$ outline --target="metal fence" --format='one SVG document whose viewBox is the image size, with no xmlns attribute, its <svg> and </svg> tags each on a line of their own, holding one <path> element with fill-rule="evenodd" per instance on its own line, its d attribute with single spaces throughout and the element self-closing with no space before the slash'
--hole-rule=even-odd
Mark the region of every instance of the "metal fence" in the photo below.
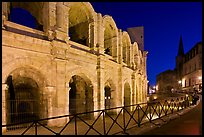
<svg viewBox="0 0 204 137">
<path fill-rule="evenodd" d="M 7 120 L 6 120 L 8 124 L 20 123 L 24 122 L 24 124 L 16 125 L 11 126 L 7 127 L 7 130 L 16 130 L 16 129 L 28 127 L 30 124 L 25 122 L 29 121 L 36 120 L 38 119 L 47 117 L 47 101 L 45 100 L 40 100 L 42 101 L 29 99 L 20 100 L 16 99 L 17 100 L 7 100 Z M 44 122 L 45 124 L 45 121 Z"/>
<path fill-rule="evenodd" d="M 42 134 L 47 135 L 101 135 L 112 135 L 121 133 L 128 134 L 126 130 L 135 127 L 140 127 L 144 124 L 148 122 L 154 123 L 154 119 L 159 119 L 163 120 L 162 118 L 167 115 L 172 114 L 186 108 L 190 106 L 191 104 L 188 99 L 182 97 L 174 99 L 168 100 L 162 100 L 153 102 L 137 104 L 126 106 L 118 107 L 107 109 L 92 111 L 70 115 L 67 115 L 49 118 L 32 120 L 29 122 L 24 122 L 13 124 L 2 125 L 2 127 L 7 129 L 11 126 L 25 124 L 25 123 L 29 124 L 29 127 L 16 131 L 12 133 L 6 132 L 2 134 L 14 134 L 29 135 L 31 134 L 38 135 Z M 67 119 L 66 123 L 60 127 L 54 127 L 43 124 L 45 120 L 46 121 L 51 121 L 56 122 L 62 119 Z M 87 118 L 83 118 L 84 114 L 88 115 L 89 113 L 92 117 Z"/>
</svg>

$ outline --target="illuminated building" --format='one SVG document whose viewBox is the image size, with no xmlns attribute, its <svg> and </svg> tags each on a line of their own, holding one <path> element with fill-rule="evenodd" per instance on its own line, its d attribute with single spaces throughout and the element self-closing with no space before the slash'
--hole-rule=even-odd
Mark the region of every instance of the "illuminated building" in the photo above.
<svg viewBox="0 0 204 137">
<path fill-rule="evenodd" d="M 202 42 L 199 42 L 194 45 L 188 52 L 184 54 L 183 46 L 182 37 L 180 37 L 179 47 L 178 49 L 178 53 L 176 57 L 176 65 L 174 70 L 169 70 L 161 73 L 157 75 L 157 79 L 158 91 L 163 91 L 165 92 L 171 90 L 168 88 L 168 84 L 173 90 L 178 91 L 189 92 L 200 91 L 202 88 Z"/>
<path fill-rule="evenodd" d="M 24 118 L 32 119 L 32 117 L 42 118 L 95 110 L 139 103 L 146 102 L 147 94 L 147 83 L 146 65 L 147 51 L 141 51 L 138 47 L 137 42 L 131 43 L 129 35 L 126 31 L 123 31 L 117 27 L 113 18 L 109 15 L 102 16 L 100 13 L 96 13 L 89 2 L 2 2 L 2 124 L 7 124 L 12 123 L 12 114 L 18 114 L 14 116 L 21 122 L 20 116 L 20 112 L 26 115 Z M 32 15 L 36 23 L 36 27 L 32 28 L 18 23 L 12 22 L 10 17 L 13 10 L 18 8 L 22 9 Z M 69 119 L 60 119 L 56 120 L 48 120 L 48 126 L 59 126 L 64 124 Z M 28 19 L 22 15 L 17 18 L 24 19 Z M 12 101 L 16 107 L 11 110 Z M 25 114 L 29 112 L 33 114 L 29 116 Z"/>
</svg>

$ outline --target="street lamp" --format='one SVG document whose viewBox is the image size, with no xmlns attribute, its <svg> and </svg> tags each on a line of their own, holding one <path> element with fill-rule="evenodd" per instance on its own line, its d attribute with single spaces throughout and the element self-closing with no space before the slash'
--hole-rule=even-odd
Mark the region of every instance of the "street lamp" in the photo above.
<svg viewBox="0 0 204 137">
<path fill-rule="evenodd" d="M 199 83 L 198 81 L 199 86 L 198 90 L 199 88 L 199 92 L 202 88 L 201 84 L 202 86 L 202 76 L 200 76 L 198 77 Z"/>
<path fill-rule="evenodd" d="M 200 80 L 203 78 L 200 76 L 197 78 Z"/>
<path fill-rule="evenodd" d="M 182 81 L 180 80 L 178 81 L 179 91 L 181 88 Z"/>
</svg>

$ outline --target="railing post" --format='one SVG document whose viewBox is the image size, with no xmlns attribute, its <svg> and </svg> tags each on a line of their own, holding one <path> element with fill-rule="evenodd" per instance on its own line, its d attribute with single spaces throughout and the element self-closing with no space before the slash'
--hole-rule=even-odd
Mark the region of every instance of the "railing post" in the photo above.
<svg viewBox="0 0 204 137">
<path fill-rule="evenodd" d="M 74 114 L 75 126 L 75 135 L 77 135 L 77 123 L 76 114 Z"/>
<path fill-rule="evenodd" d="M 34 121 L 35 125 L 35 135 L 37 135 L 37 123 L 38 122 Z"/>
<path fill-rule="evenodd" d="M 123 120 L 124 128 L 123 130 L 124 134 L 126 129 L 125 128 L 125 110 L 124 112 L 125 108 L 126 107 L 122 107 L 123 111 Z"/>
<path fill-rule="evenodd" d="M 103 110 L 102 109 L 103 117 L 103 125 L 104 131 L 104 135 L 106 135 L 105 122 L 105 114 L 104 116 L 105 111 Z"/>
<path fill-rule="evenodd" d="M 151 124 L 152 121 L 151 110 L 151 106 L 149 106 L 149 109 L 150 119 L 149 120 Z"/>
<path fill-rule="evenodd" d="M 139 112 L 139 106 L 138 108 L 138 127 L 140 127 L 140 123 Z M 138 103 L 138 105 L 139 105 L 139 104 Z"/>
</svg>

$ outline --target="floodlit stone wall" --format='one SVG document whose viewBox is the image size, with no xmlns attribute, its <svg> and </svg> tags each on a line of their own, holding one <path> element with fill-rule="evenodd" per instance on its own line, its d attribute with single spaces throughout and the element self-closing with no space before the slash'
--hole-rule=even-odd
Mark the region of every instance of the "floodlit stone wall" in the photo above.
<svg viewBox="0 0 204 137">
<path fill-rule="evenodd" d="M 15 3 L 17 2 L 2 2 L 2 91 L 2 124 L 8 123 L 6 118 L 9 96 L 6 94 L 10 93 L 7 78 L 12 75 L 14 81 L 17 77 L 24 78 L 30 78 L 37 83 L 38 89 L 36 92 L 40 97 L 39 101 L 44 100 L 48 101 L 43 107 L 48 111 L 38 117 L 49 117 L 70 114 L 69 108 L 73 108 L 70 104 L 70 100 L 75 100 L 74 105 L 79 106 L 80 100 L 84 99 L 83 105 L 83 110 L 87 110 L 86 100 L 91 98 L 93 110 L 104 109 L 107 105 L 105 99 L 111 99 L 110 107 L 117 107 L 126 104 L 133 104 L 146 102 L 147 92 L 147 84 L 146 63 L 147 51 L 140 51 L 136 42 L 131 44 L 128 33 L 117 28 L 113 18 L 108 15 L 103 16 L 99 13 L 95 12 L 91 4 L 87 2 L 41 2 L 37 3 L 33 2 Z M 32 28 L 13 22 L 9 19 L 10 13 L 10 9 L 18 7 L 27 10 L 30 14 L 36 18 L 37 28 Z M 60 120 L 49 120 L 47 125 L 54 126 L 59 126 L 64 124 L 68 119 L 62 119 Z M 74 76 L 78 76 L 78 82 L 73 82 Z M 17 86 L 23 82 L 16 81 Z M 110 52 L 104 52 L 108 47 Z M 105 96 L 105 90 L 110 93 Z M 69 95 L 72 91 L 73 96 Z"/>
</svg>

